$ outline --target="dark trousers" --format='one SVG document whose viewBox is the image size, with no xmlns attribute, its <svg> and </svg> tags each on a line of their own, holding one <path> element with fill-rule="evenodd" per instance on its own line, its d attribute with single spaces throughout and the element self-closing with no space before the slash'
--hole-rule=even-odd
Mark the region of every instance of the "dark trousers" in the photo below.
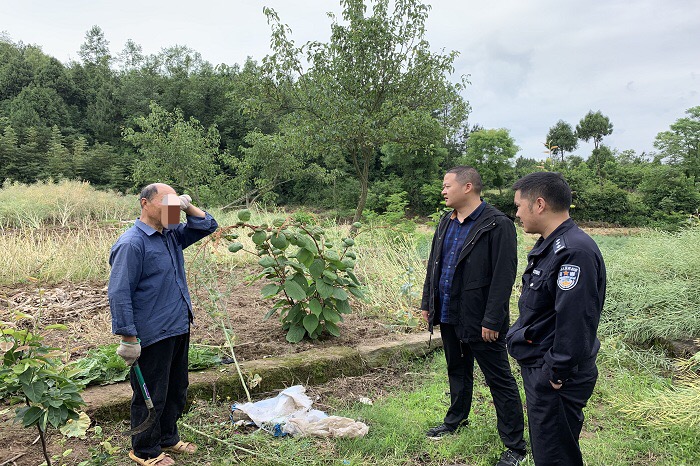
<svg viewBox="0 0 700 466">
<path fill-rule="evenodd" d="M 190 338 L 188 334 L 170 337 L 143 348 L 138 362 L 155 409 L 157 417 L 153 427 L 132 437 L 132 447 L 136 456 L 143 458 L 155 458 L 162 452 L 162 448 L 174 445 L 180 441 L 176 422 L 183 413 L 186 401 L 188 382 L 188 350 Z M 148 411 L 136 377 L 131 370 L 130 380 L 133 392 L 131 407 L 131 427 L 136 427 L 147 419 Z"/>
<path fill-rule="evenodd" d="M 476 360 L 484 375 L 491 392 L 497 415 L 497 426 L 500 438 L 507 447 L 516 450 L 525 450 L 526 446 L 523 436 L 524 432 L 524 418 L 522 404 L 515 379 L 511 372 L 505 343 L 501 340 L 492 343 L 480 342 L 464 343 L 457 337 L 453 325 L 441 324 L 441 333 L 447 365 L 451 399 L 451 404 L 444 419 L 444 424 L 455 428 L 467 420 L 470 412 L 473 393 L 473 382 L 474 360 Z"/>
<path fill-rule="evenodd" d="M 589 367 L 581 368 L 556 391 L 549 382 L 549 370 L 542 367 L 522 367 L 522 374 L 526 397 L 532 455 L 536 466 L 582 466 L 583 462 L 579 444 L 579 438 L 584 419 L 583 410 L 592 394 L 598 374 L 594 361 Z"/>
</svg>

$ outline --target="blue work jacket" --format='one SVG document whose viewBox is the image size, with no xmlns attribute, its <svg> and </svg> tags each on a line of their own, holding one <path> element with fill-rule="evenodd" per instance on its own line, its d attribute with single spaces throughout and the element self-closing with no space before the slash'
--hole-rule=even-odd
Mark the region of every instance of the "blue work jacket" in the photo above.
<svg viewBox="0 0 700 466">
<path fill-rule="evenodd" d="M 112 332 L 117 335 L 137 336 L 144 347 L 169 337 L 188 333 L 190 324 L 193 320 L 192 306 L 185 276 L 183 249 L 215 231 L 219 225 L 208 212 L 204 218 L 187 216 L 187 222 L 179 224 L 176 229 L 165 229 L 161 233 L 137 219 L 134 225 L 123 233 L 111 249 L 109 262 L 112 267 L 108 287 L 108 296 L 112 319 Z"/>
</svg>

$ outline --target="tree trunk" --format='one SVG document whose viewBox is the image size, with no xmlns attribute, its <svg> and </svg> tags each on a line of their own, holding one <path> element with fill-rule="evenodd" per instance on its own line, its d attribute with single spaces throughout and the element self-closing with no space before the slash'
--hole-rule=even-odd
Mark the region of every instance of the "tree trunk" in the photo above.
<svg viewBox="0 0 700 466">
<path fill-rule="evenodd" d="M 48 454 L 47 447 L 45 439 L 45 434 L 41 429 L 38 424 L 37 427 L 41 441 L 42 449 L 44 457 L 45 457 L 47 466 L 51 466 L 51 462 L 50 458 Z"/>
<path fill-rule="evenodd" d="M 372 156 L 372 148 L 368 148 L 366 149 L 362 149 L 362 171 L 358 174 L 360 178 L 361 190 L 356 211 L 353 218 L 353 223 L 358 222 L 362 215 L 366 203 L 368 191 L 369 178 L 369 167 Z"/>
</svg>

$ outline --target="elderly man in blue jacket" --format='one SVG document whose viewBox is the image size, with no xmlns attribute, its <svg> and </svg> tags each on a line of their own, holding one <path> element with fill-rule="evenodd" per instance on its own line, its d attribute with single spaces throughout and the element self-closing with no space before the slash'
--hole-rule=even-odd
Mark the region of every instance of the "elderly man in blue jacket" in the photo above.
<svg viewBox="0 0 700 466">
<path fill-rule="evenodd" d="M 178 196 L 173 188 L 165 184 L 156 183 L 146 186 L 140 194 L 141 214 L 133 226 L 123 233 L 111 249 L 109 261 L 112 268 L 108 288 L 113 333 L 122 337 L 117 353 L 130 365 L 138 359 L 157 414 L 157 420 L 151 428 L 132 437 L 132 450 L 129 454 L 130 458 L 140 464 L 172 465 L 175 461 L 164 452 L 194 453 L 197 445 L 181 441 L 176 424 L 184 409 L 188 384 L 188 351 L 193 311 L 185 275 L 183 250 L 216 230 L 218 225 L 212 216 L 191 204 L 191 198 L 186 195 Z M 131 408 L 131 426 L 138 426 L 148 418 L 148 410 L 132 371 L 131 382 L 133 393 Z M 175 218 L 168 219 L 168 209 L 173 203 L 186 214 L 186 223 L 179 223 L 179 211 L 176 207 Z"/>
</svg>

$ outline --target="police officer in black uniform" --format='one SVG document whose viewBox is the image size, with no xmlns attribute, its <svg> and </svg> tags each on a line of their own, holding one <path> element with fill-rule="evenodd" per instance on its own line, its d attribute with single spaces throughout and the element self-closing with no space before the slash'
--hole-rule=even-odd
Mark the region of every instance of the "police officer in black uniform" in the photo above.
<svg viewBox="0 0 700 466">
<path fill-rule="evenodd" d="M 601 344 L 596 335 L 605 297 L 606 285 L 606 271 L 601 253 L 595 242 L 570 219 L 571 189 L 560 173 L 540 172 L 531 174 L 517 181 L 513 186 L 515 193 L 514 201 L 525 232 L 541 235 L 528 256 L 528 262 L 522 278 L 522 292 L 519 302 L 520 316 L 508 332 L 506 339 L 509 352 L 520 364 L 526 395 L 532 453 L 536 466 L 557 465 L 575 466 L 583 464 L 579 442 L 584 417 L 583 410 L 594 389 L 598 374 L 595 360 Z"/>
</svg>

